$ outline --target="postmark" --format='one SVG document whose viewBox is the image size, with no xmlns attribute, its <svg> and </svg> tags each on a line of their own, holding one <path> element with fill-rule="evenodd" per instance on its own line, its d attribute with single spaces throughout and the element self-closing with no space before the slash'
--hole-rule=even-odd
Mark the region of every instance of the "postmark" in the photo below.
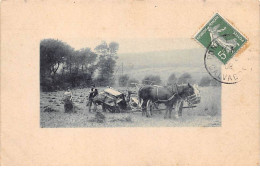
<svg viewBox="0 0 260 169">
<path fill-rule="evenodd" d="M 248 40 L 237 30 L 222 17 L 217 13 L 216 13 L 210 21 L 196 34 L 194 39 L 200 43 L 202 45 L 207 48 L 208 47 L 214 48 L 213 52 L 212 54 L 217 58 L 224 64 L 227 64 L 231 59 L 245 44 Z"/>
<path fill-rule="evenodd" d="M 218 38 L 227 37 L 234 37 L 234 35 L 226 34 L 222 36 L 212 40 L 207 49 L 204 56 L 204 62 L 205 68 L 211 77 L 217 81 L 221 83 L 228 84 L 234 84 L 242 80 L 243 74 L 246 69 L 240 64 L 241 59 L 237 57 L 235 57 L 228 62 L 229 63 L 224 64 L 213 54 L 215 54 L 217 49 L 214 45 L 218 39 Z"/>
</svg>

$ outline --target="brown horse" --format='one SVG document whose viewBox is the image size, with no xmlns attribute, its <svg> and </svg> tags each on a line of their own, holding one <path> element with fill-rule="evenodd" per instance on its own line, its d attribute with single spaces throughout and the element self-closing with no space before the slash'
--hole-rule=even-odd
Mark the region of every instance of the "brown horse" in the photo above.
<svg viewBox="0 0 260 169">
<path fill-rule="evenodd" d="M 152 104 L 156 103 L 160 104 L 162 103 L 166 105 L 166 112 L 164 117 L 167 118 L 168 112 L 169 114 L 169 118 L 171 118 L 171 114 L 173 106 L 174 105 L 182 100 L 184 100 L 189 96 L 195 94 L 195 90 L 193 86 L 188 83 L 189 84 L 181 85 L 173 85 L 165 87 L 161 86 L 152 86 L 152 85 L 141 87 L 138 92 L 139 101 L 141 105 L 142 109 L 142 115 L 146 115 L 148 117 L 152 115 L 148 113 L 147 112 L 147 103 L 151 102 Z"/>
</svg>

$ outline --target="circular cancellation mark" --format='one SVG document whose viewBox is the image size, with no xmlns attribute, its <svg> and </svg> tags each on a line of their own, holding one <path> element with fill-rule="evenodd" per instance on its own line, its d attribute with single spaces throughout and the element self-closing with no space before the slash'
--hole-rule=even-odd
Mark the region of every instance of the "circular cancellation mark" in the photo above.
<svg viewBox="0 0 260 169">
<path fill-rule="evenodd" d="M 240 81 L 241 81 L 243 68 L 242 70 L 237 63 L 239 59 L 238 57 L 234 57 L 229 60 L 225 65 L 216 57 L 214 53 L 215 51 L 220 45 L 217 45 L 217 42 L 218 38 L 225 37 L 234 36 L 232 35 L 226 34 L 212 40 L 207 48 L 206 52 L 204 56 L 204 64 L 207 71 L 212 78 L 221 83 L 228 84 L 234 84 Z M 224 48 L 221 50 L 225 50 Z"/>
</svg>

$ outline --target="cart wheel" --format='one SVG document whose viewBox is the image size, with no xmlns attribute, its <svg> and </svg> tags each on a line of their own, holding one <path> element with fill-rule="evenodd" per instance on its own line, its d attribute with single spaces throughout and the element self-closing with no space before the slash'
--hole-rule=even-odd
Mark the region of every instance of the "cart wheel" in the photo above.
<svg viewBox="0 0 260 169">
<path fill-rule="evenodd" d="M 111 113 L 113 113 L 113 108 L 112 110 L 111 106 L 104 104 L 106 110 L 107 110 Z"/>
<path fill-rule="evenodd" d="M 133 102 L 130 101 L 129 104 L 130 108 L 133 109 L 136 107 L 134 105 Z"/>
<path fill-rule="evenodd" d="M 147 117 L 151 117 L 152 115 L 152 113 L 154 109 L 154 105 L 152 101 L 150 100 L 148 100 L 147 105 L 147 110 L 146 115 Z"/>
</svg>

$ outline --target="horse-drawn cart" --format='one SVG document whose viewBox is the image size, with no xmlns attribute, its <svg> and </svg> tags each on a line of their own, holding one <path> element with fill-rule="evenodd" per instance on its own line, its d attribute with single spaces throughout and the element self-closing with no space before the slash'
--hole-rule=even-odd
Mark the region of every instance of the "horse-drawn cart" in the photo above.
<svg viewBox="0 0 260 169">
<path fill-rule="evenodd" d="M 178 86 L 170 88 L 170 89 L 162 86 L 150 85 L 143 85 L 135 84 L 137 90 L 133 91 L 127 90 L 127 92 L 125 93 L 116 90 L 112 88 L 107 88 L 100 92 L 99 95 L 94 98 L 94 102 L 95 106 L 102 105 L 103 112 L 107 110 L 114 113 L 127 112 L 141 112 L 146 113 L 146 116 L 151 116 L 153 112 L 157 111 L 166 110 L 171 110 L 173 107 L 180 117 L 182 113 L 182 108 L 191 108 L 196 107 L 197 104 L 200 103 L 200 96 L 198 92 L 196 92 L 197 88 L 188 84 L 186 85 Z M 164 94 L 171 93 L 166 96 L 170 96 L 165 100 L 161 100 L 159 96 L 160 96 L 161 92 L 164 92 Z M 159 104 L 163 103 L 166 105 L 166 109 L 159 108 Z M 152 91 L 153 90 L 155 91 L 149 95 L 148 91 Z M 142 97 L 142 93 L 149 98 Z M 176 100 L 175 102 L 171 104 L 172 99 Z M 145 92 L 145 88 L 150 89 Z"/>
<path fill-rule="evenodd" d="M 125 94 L 122 93 L 112 88 L 107 88 L 100 92 L 99 95 L 94 98 L 94 102 L 95 106 L 99 105 L 103 105 L 102 106 L 103 111 L 109 110 L 107 111 L 114 113 L 119 113 L 128 109 L 128 106 L 126 101 Z"/>
</svg>

